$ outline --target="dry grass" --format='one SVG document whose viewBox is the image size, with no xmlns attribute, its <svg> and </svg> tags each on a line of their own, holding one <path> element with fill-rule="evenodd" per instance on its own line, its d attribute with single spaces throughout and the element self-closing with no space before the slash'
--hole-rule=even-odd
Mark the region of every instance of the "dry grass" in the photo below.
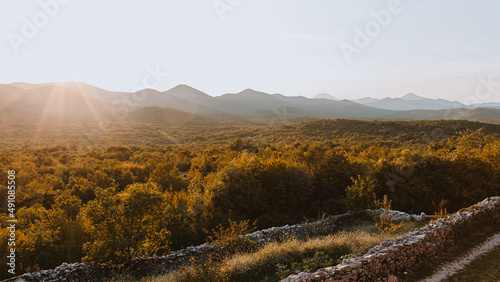
<svg viewBox="0 0 500 282">
<path fill-rule="evenodd" d="M 286 263 L 290 258 L 301 257 L 319 251 L 327 251 L 338 249 L 354 253 L 363 253 L 375 245 L 388 238 L 388 235 L 376 234 L 372 234 L 361 231 L 344 231 L 334 235 L 330 235 L 320 238 L 315 238 L 305 241 L 293 239 L 280 243 L 272 243 L 268 244 L 256 252 L 247 254 L 238 254 L 223 263 L 223 270 L 230 272 L 239 272 L 254 268 L 259 265 L 271 263 L 277 264 L 280 263 Z"/>
<path fill-rule="evenodd" d="M 302 240 L 292 238 L 283 242 L 276 242 L 267 244 L 255 252 L 249 253 L 239 253 L 227 258 L 221 262 L 212 266 L 210 277 L 203 277 L 203 271 L 196 271 L 192 268 L 178 271 L 141 281 L 161 282 L 166 281 L 259 281 L 266 277 L 268 281 L 276 281 L 277 278 L 276 273 L 278 265 L 289 265 L 293 262 L 299 262 L 307 258 L 311 258 L 317 251 L 323 251 L 331 257 L 338 259 L 347 254 L 363 254 L 371 248 L 384 240 L 393 238 L 416 227 L 415 223 L 409 222 L 407 227 L 397 234 L 387 234 L 378 232 L 372 223 L 353 226 L 336 234 Z M 218 277 L 214 277 L 213 272 L 216 272 Z M 207 272 L 205 264 L 202 268 Z"/>
</svg>

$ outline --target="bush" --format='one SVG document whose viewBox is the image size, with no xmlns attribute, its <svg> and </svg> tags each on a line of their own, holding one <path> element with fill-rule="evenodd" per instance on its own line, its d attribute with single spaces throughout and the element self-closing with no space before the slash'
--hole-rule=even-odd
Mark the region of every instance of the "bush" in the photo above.
<svg viewBox="0 0 500 282">
<path fill-rule="evenodd" d="M 248 220 L 239 222 L 240 223 L 229 220 L 229 227 L 225 228 L 221 225 L 218 226 L 217 229 L 212 230 L 213 235 L 208 237 L 209 242 L 213 244 L 217 253 L 222 257 L 234 254 L 236 253 L 247 252 L 254 250 L 255 246 L 254 242 L 244 235 L 245 235 L 253 231 L 256 228 L 251 228 Z"/>
<path fill-rule="evenodd" d="M 358 175 L 357 179 L 352 179 L 353 183 L 351 186 L 347 187 L 346 192 L 347 199 L 349 206 L 352 211 L 358 211 L 370 208 L 375 196 L 374 191 L 374 187 L 372 181 L 368 178 L 364 178 Z"/>
<path fill-rule="evenodd" d="M 311 199 L 314 188 L 311 174 L 299 164 L 275 158 L 264 160 L 244 154 L 240 158 L 233 161 L 216 175 L 216 179 L 213 179 L 214 186 L 210 188 L 211 201 L 220 214 L 226 215 L 230 212 L 233 220 L 257 220 L 258 229 L 299 221 L 307 208 L 307 202 Z"/>
<path fill-rule="evenodd" d="M 313 257 L 302 260 L 302 262 L 294 262 L 288 267 L 285 265 L 277 265 L 278 269 L 276 274 L 280 279 L 284 279 L 292 274 L 298 274 L 302 272 L 313 272 L 321 268 L 327 267 L 341 263 L 342 258 L 333 258 L 327 254 L 323 251 L 316 251 Z"/>
<path fill-rule="evenodd" d="M 384 233 L 391 234 L 396 232 L 401 229 L 405 228 L 405 223 L 401 221 L 397 224 L 394 223 L 393 217 L 391 213 L 391 201 L 387 199 L 387 195 L 384 195 L 383 202 L 376 201 L 376 206 L 378 206 L 379 220 L 375 225 L 378 229 Z"/>
</svg>

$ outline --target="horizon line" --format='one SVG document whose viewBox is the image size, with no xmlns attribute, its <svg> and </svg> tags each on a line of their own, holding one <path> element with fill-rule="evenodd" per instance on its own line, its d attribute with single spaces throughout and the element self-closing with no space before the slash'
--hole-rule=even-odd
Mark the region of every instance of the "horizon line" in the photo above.
<svg viewBox="0 0 500 282">
<path fill-rule="evenodd" d="M 365 99 L 373 99 L 379 101 L 390 98 L 391 99 L 401 99 L 407 101 L 411 101 L 402 98 L 412 94 L 416 96 L 421 100 L 425 99 L 432 100 L 446 100 L 444 101 L 459 103 L 466 106 L 479 105 L 495 103 L 500 103 L 500 101 L 481 103 L 476 103 L 468 104 L 454 100 L 449 100 L 441 97 L 435 98 L 431 98 L 419 95 L 413 92 L 408 92 L 405 94 L 396 97 L 386 96 L 382 98 L 376 98 L 369 96 L 358 98 L 339 98 L 326 92 L 320 92 L 313 97 L 309 97 L 301 95 L 295 95 L 293 96 L 280 93 L 271 93 L 250 88 L 246 88 L 238 92 L 229 92 L 213 96 L 199 89 L 187 84 L 181 83 L 165 90 L 160 90 L 153 88 L 142 88 L 136 91 L 119 91 L 111 90 L 81 81 L 65 81 L 49 82 L 35 83 L 20 81 L 5 83 L 0 83 L 0 85 L 7 85 L 15 88 L 27 90 L 21 87 L 16 86 L 13 84 L 25 84 L 35 86 L 39 85 L 40 86 L 32 89 L 36 89 L 41 87 L 58 84 L 67 84 L 68 83 L 83 84 L 106 91 L 114 93 L 120 93 L 129 94 L 147 90 L 153 90 L 160 93 L 164 93 L 180 86 L 185 86 L 200 92 L 214 98 L 226 95 L 236 95 L 249 90 L 252 91 L 262 93 L 269 95 L 280 95 L 291 98 L 298 97 L 309 99 L 325 99 L 335 101 L 343 101 L 345 100 L 353 102 Z M 316 98 L 317 96 L 325 94 L 330 96 L 334 99 L 324 98 Z M 64 87 L 64 85 L 59 86 Z"/>
</svg>

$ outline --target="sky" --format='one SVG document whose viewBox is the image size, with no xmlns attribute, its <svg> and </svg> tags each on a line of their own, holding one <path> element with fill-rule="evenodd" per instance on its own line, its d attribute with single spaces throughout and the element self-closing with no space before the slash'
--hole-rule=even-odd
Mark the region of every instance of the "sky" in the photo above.
<svg viewBox="0 0 500 282">
<path fill-rule="evenodd" d="M 30 1 L 0 0 L 0 83 L 24 82 L 33 83 L 80 81 L 109 90 L 130 92 L 145 86 L 165 91 L 179 84 L 187 84 L 213 96 L 239 92 L 248 88 L 270 93 L 311 97 L 319 93 L 327 93 L 341 99 L 399 97 L 411 92 L 421 96 L 470 103 L 500 101 L 500 0 L 473 1 L 467 0 L 211 0 L 44 0 Z"/>
</svg>

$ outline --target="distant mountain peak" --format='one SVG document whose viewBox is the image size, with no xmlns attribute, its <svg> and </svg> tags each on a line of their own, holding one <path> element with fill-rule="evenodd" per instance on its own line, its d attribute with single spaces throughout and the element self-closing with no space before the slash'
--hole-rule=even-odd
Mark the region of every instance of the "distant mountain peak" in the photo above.
<svg viewBox="0 0 500 282">
<path fill-rule="evenodd" d="M 156 94 L 161 94 L 161 92 L 155 89 L 150 88 L 147 88 L 137 91 L 137 93 L 141 93 Z"/>
<path fill-rule="evenodd" d="M 163 93 L 177 97 L 179 97 L 190 100 L 195 99 L 201 99 L 207 98 L 211 97 L 207 94 L 197 89 L 185 84 L 180 84 L 164 92 Z"/>
<path fill-rule="evenodd" d="M 353 100 L 354 102 L 362 104 L 373 103 L 378 101 L 380 100 L 375 98 L 369 97 L 366 97 L 362 98 Z"/>
<path fill-rule="evenodd" d="M 188 85 L 184 84 L 180 84 L 176 86 L 171 89 L 178 89 L 176 90 L 185 89 L 193 90 L 200 91 Z"/>
<path fill-rule="evenodd" d="M 242 91 L 238 93 L 251 93 L 260 92 L 253 89 L 249 88 L 245 89 Z"/>
<path fill-rule="evenodd" d="M 325 93 L 320 93 L 315 96 L 314 95 L 314 99 L 328 99 L 336 101 L 337 101 L 341 100 L 329 94 Z"/>
<path fill-rule="evenodd" d="M 406 100 L 419 100 L 426 99 L 426 98 L 419 96 L 413 93 L 409 93 L 401 97 L 401 99 Z"/>
<path fill-rule="evenodd" d="M 271 95 L 264 92 L 263 92 L 248 88 L 236 94 L 239 95 L 257 95 L 261 96 L 265 95 L 266 96 L 271 96 Z"/>
</svg>

